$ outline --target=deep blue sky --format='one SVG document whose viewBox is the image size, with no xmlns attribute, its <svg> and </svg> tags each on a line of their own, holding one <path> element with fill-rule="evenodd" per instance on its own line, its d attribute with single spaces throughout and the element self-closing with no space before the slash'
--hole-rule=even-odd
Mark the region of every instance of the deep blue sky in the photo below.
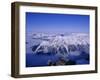
<svg viewBox="0 0 100 80">
<path fill-rule="evenodd" d="M 89 15 L 77 15 L 73 14 L 75 15 L 71 14 L 59 14 L 43 13 L 36 13 L 26 12 L 26 29 L 27 33 L 32 32 L 49 32 L 54 33 L 55 31 L 55 33 L 74 32 L 89 32 Z"/>
</svg>

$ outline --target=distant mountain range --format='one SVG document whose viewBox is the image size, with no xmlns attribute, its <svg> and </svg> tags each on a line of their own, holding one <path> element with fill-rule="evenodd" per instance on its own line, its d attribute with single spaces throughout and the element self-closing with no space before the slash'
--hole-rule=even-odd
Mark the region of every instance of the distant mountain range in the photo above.
<svg viewBox="0 0 100 80">
<path fill-rule="evenodd" d="M 28 53 L 39 54 L 55 54 L 53 55 L 57 54 L 55 55 L 67 56 L 68 54 L 75 55 L 77 55 L 75 56 L 82 54 L 80 53 L 84 53 L 89 54 L 89 34 L 87 33 L 70 33 L 56 34 L 40 33 L 30 33 L 32 34 L 27 34 L 26 41 L 27 39 L 26 50 L 27 48 L 26 52 Z"/>
</svg>

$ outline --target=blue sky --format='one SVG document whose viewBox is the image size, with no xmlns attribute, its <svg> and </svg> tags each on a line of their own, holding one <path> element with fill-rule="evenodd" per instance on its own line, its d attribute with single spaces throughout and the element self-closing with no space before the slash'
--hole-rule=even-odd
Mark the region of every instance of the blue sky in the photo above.
<svg viewBox="0 0 100 80">
<path fill-rule="evenodd" d="M 36 13 L 26 12 L 26 29 L 27 33 L 32 32 L 44 32 L 57 33 L 72 32 L 89 32 L 89 23 L 90 19 L 89 15 L 77 15 L 73 14 L 75 15 L 71 14 L 58 14 L 42 13 Z"/>
</svg>

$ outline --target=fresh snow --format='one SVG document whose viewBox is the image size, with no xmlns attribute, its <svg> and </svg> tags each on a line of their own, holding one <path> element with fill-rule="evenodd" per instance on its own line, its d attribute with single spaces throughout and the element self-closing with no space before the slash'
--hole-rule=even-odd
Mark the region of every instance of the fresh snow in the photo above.
<svg viewBox="0 0 100 80">
<path fill-rule="evenodd" d="M 76 55 L 80 55 L 81 52 L 84 52 L 88 54 L 89 52 L 89 34 L 87 33 L 66 33 L 60 34 L 44 33 L 34 33 L 28 34 L 27 32 L 26 39 L 26 43 L 27 41 L 26 48 L 26 52 L 29 53 L 38 54 L 36 53 L 49 54 L 47 53 L 56 54 L 60 54 L 64 56 L 69 54 Z M 34 48 L 34 50 L 31 49 Z M 34 47 L 35 45 L 35 49 Z"/>
</svg>

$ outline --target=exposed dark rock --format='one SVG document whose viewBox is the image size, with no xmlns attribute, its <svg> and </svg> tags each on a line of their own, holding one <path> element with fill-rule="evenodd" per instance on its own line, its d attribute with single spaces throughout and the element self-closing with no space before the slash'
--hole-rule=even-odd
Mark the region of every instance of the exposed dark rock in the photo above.
<svg viewBox="0 0 100 80">
<path fill-rule="evenodd" d="M 31 47 L 33 52 L 36 50 L 39 45 L 35 45 Z"/>
<path fill-rule="evenodd" d="M 65 65 L 75 65 L 77 63 L 74 61 L 70 60 L 66 62 Z"/>
<path fill-rule="evenodd" d="M 25 43 L 28 44 L 28 42 Z"/>
</svg>

